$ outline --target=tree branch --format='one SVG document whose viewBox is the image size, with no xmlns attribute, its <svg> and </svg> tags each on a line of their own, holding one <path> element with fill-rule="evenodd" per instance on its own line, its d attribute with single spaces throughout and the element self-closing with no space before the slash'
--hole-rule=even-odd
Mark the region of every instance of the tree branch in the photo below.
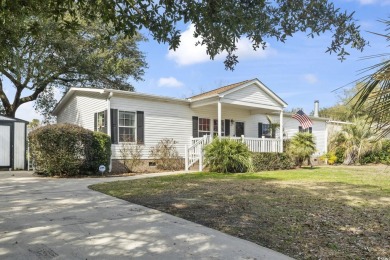
<svg viewBox="0 0 390 260">
<path fill-rule="evenodd" d="M 7 71 L 3 69 L 0 69 L 0 72 L 6 76 L 15 86 L 17 88 L 21 87 L 23 85 L 18 81 Z"/>
<path fill-rule="evenodd" d="M 0 79 L 0 98 L 2 102 L 2 103 L 7 115 L 9 115 L 9 114 L 12 109 L 11 105 L 8 98 L 7 97 L 3 89 L 3 85 L 1 77 Z"/>
</svg>

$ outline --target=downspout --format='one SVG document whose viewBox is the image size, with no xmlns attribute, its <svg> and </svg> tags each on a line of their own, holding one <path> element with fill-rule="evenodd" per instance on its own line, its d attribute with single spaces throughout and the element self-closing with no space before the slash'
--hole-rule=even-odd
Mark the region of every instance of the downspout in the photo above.
<svg viewBox="0 0 390 260">
<path fill-rule="evenodd" d="M 107 135 L 111 137 L 111 99 L 113 95 L 113 92 L 109 92 L 109 94 L 107 98 L 107 131 Z M 109 172 L 111 172 L 112 168 L 112 154 L 113 150 L 112 147 L 112 143 L 111 145 L 111 154 L 110 159 Z"/>
</svg>

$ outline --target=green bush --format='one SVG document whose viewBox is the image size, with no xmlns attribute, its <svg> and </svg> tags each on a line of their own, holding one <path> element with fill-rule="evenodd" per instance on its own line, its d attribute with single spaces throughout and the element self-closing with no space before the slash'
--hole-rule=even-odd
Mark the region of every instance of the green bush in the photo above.
<svg viewBox="0 0 390 260">
<path fill-rule="evenodd" d="M 289 145 L 286 151 L 295 161 L 295 165 L 301 167 L 305 160 L 308 160 L 308 164 L 312 165 L 311 164 L 310 157 L 315 151 L 316 147 L 313 136 L 311 133 L 303 132 L 297 132 L 292 138 L 289 143 Z"/>
<path fill-rule="evenodd" d="M 363 155 L 361 159 L 359 161 L 360 164 L 377 163 L 390 164 L 390 140 L 384 140 L 381 145 L 381 147 L 375 150 L 373 150 Z"/>
<path fill-rule="evenodd" d="M 210 172 L 229 173 L 247 172 L 252 170 L 251 154 L 247 147 L 244 143 L 229 139 L 223 139 L 215 138 L 210 144 L 205 147 L 205 163 L 209 168 Z"/>
<path fill-rule="evenodd" d="M 76 125 L 66 124 L 55 124 L 41 127 L 29 133 L 30 152 L 33 160 L 35 171 L 39 174 L 45 174 L 51 176 L 73 176 L 98 173 L 99 165 L 105 165 L 108 170 L 111 153 L 111 144 L 109 136 L 103 133 L 95 132 L 85 129 Z"/>
<path fill-rule="evenodd" d="M 255 172 L 262 171 L 276 170 L 283 169 L 290 169 L 294 168 L 294 162 L 293 160 L 288 154 L 284 153 L 253 153 L 252 156 L 253 168 Z"/>
</svg>

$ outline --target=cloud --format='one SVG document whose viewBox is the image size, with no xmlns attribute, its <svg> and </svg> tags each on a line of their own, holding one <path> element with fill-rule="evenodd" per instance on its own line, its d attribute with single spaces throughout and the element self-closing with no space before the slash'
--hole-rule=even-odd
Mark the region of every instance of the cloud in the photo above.
<svg viewBox="0 0 390 260">
<path fill-rule="evenodd" d="M 183 66 L 206 62 L 210 61 L 210 57 L 206 54 L 206 45 L 196 45 L 197 41 L 201 41 L 201 38 L 194 38 L 193 34 L 194 34 L 195 29 L 194 25 L 190 25 L 181 35 L 181 40 L 180 45 L 176 51 L 170 50 L 168 51 L 167 58 L 176 62 L 179 66 Z M 268 57 L 277 53 L 275 49 L 271 48 L 271 46 L 267 43 L 267 47 L 264 51 L 261 48 L 256 51 L 253 50 L 252 44 L 248 38 L 242 38 L 237 43 L 237 49 L 236 54 L 239 58 L 239 60 L 250 59 L 263 59 Z M 216 61 L 222 59 L 226 56 L 226 52 L 223 52 L 215 57 Z"/>
<path fill-rule="evenodd" d="M 184 84 L 176 79 L 177 78 L 172 77 L 168 77 L 164 78 L 165 77 L 158 79 L 158 86 L 161 87 L 175 88 L 179 88 L 183 86 Z"/>
<path fill-rule="evenodd" d="M 23 104 L 17 109 L 16 113 L 16 117 L 27 121 L 32 121 L 32 119 L 39 119 L 40 121 L 42 120 L 42 116 L 36 112 L 34 106 L 35 102 L 28 102 Z"/>
<path fill-rule="evenodd" d="M 318 82 L 319 81 L 316 75 L 312 74 L 306 74 L 302 76 L 303 80 L 310 84 L 314 84 Z"/>
</svg>

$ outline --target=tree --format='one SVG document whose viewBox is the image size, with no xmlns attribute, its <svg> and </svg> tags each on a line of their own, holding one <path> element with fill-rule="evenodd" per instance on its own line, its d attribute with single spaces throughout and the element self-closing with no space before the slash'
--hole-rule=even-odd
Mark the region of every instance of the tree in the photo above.
<svg viewBox="0 0 390 260">
<path fill-rule="evenodd" d="M 276 122 L 273 122 L 272 118 L 268 115 L 266 116 L 270 129 L 270 136 L 273 138 L 275 138 L 277 129 L 280 128 L 280 123 Z"/>
<path fill-rule="evenodd" d="M 334 120 L 346 121 L 350 121 L 356 117 L 363 117 L 367 115 L 366 107 L 362 107 L 358 109 L 354 108 L 353 106 L 359 96 L 358 94 L 362 88 L 362 84 L 358 82 L 355 86 L 349 89 L 344 89 L 342 94 L 338 95 L 338 101 L 336 105 L 330 107 L 324 108 L 319 109 L 319 116 L 327 118 L 330 118 Z M 314 112 L 310 113 L 314 115 Z"/>
<path fill-rule="evenodd" d="M 133 86 L 129 83 L 128 79 L 141 80 L 146 66 L 144 55 L 138 50 L 137 42 L 143 38 L 136 33 L 131 39 L 123 34 L 116 34 L 113 25 L 104 23 L 96 19 L 92 23 L 79 19 L 78 27 L 73 30 L 63 30 L 61 23 L 67 20 L 67 16 L 60 22 L 48 17 L 37 11 L 37 15 L 16 14 L 22 20 L 15 20 L 13 25 L 8 25 L 13 47 L 6 50 L 7 55 L 0 58 L 0 99 L 6 115 L 14 117 L 19 106 L 25 103 L 37 100 L 36 109 L 47 115 L 55 104 L 54 92 L 57 87 L 65 92 L 70 87 L 82 87 L 109 88 L 125 90 L 133 90 Z M 3 83 L 6 78 L 16 90 L 13 100 L 6 94 Z"/>
<path fill-rule="evenodd" d="M 310 159 L 310 156 L 315 152 L 316 148 L 315 142 L 314 141 L 313 136 L 311 133 L 303 132 L 298 132 L 298 133 L 294 135 L 290 142 L 287 152 L 294 158 L 295 158 L 296 164 L 300 167 L 301 167 L 303 163 L 307 158 L 309 166 L 312 166 Z"/>
<path fill-rule="evenodd" d="M 369 116 L 368 119 L 372 126 L 376 128 L 376 130 L 384 135 L 390 134 L 390 61 L 390 53 L 385 53 L 377 55 L 364 58 L 382 58 L 382 61 L 363 70 L 363 73 L 368 72 L 372 72 L 358 80 L 362 82 L 362 87 L 358 95 L 357 101 L 354 104 L 354 109 L 360 109 L 365 105 Z M 388 41 L 390 41 L 390 33 L 386 34 L 381 34 L 375 33 L 379 36 L 383 37 Z M 390 19 L 381 21 L 387 25 L 386 31 L 390 31 Z"/>
<path fill-rule="evenodd" d="M 28 127 L 32 130 L 34 130 L 38 128 L 41 124 L 40 125 L 40 120 L 38 119 L 33 119 L 31 120 L 33 121 L 29 122 Z"/>
<path fill-rule="evenodd" d="M 379 140 L 371 127 L 365 119 L 354 119 L 352 124 L 344 125 L 341 132 L 339 132 L 334 136 L 332 138 L 331 143 L 337 143 L 337 148 L 335 145 L 334 148 L 335 149 L 342 147 L 345 152 L 344 155 L 344 164 L 348 165 L 357 163 L 366 153 L 374 150 L 380 146 L 381 140 Z"/>
<path fill-rule="evenodd" d="M 123 33 L 128 36 L 132 37 L 137 34 L 137 30 L 147 28 L 155 40 L 169 44 L 169 48 L 175 50 L 180 44 L 180 38 L 181 32 L 178 25 L 182 22 L 193 24 L 195 29 L 194 36 L 198 38 L 198 44 L 205 45 L 209 56 L 212 60 L 218 53 L 227 53 L 225 64 L 226 69 L 233 69 L 239 60 L 236 54 L 238 38 L 247 37 L 253 44 L 253 49 L 266 48 L 266 39 L 272 38 L 283 42 L 298 32 L 304 32 L 311 38 L 326 32 L 332 32 L 330 45 L 325 52 L 336 53 L 342 61 L 348 53 L 344 47 L 349 46 L 361 51 L 367 43 L 360 35 L 359 28 L 354 22 L 353 13 L 343 12 L 332 3 L 327 0 L 280 0 L 276 1 L 254 0 L 193 0 L 179 1 L 169 0 L 165 1 L 145 0 L 108 0 L 104 1 L 86 0 L 82 1 L 70 0 L 46 0 L 44 6 L 39 0 L 3 0 L 0 9 L 1 33 L 0 37 L 1 55 L 6 55 L 15 43 L 19 43 L 19 37 L 10 26 L 22 15 L 39 12 L 48 17 L 53 17 L 60 21 L 64 31 L 79 27 L 79 16 L 90 22 L 100 19 L 106 24 L 112 24 L 116 33 Z M 23 28 L 34 32 L 35 27 L 31 24 Z"/>
</svg>

